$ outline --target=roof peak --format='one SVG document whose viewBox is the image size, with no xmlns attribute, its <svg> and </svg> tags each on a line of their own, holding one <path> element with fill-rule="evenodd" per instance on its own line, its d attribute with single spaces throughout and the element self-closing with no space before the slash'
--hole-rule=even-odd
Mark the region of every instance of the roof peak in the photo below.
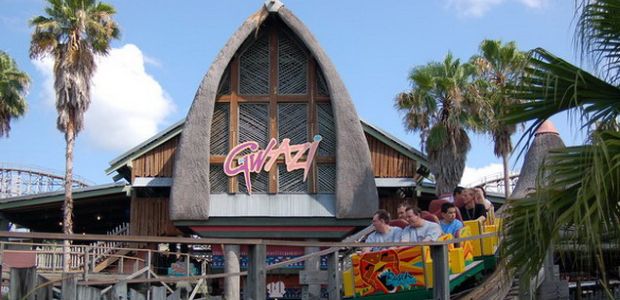
<svg viewBox="0 0 620 300">
<path fill-rule="evenodd" d="M 283 5 L 283 3 L 279 0 L 266 0 L 264 4 L 266 9 L 270 12 L 277 12 Z"/>
<path fill-rule="evenodd" d="M 539 127 L 536 131 L 535 135 L 546 134 L 554 134 L 559 135 L 559 133 L 557 129 L 554 125 L 550 120 L 545 120 Z"/>
</svg>

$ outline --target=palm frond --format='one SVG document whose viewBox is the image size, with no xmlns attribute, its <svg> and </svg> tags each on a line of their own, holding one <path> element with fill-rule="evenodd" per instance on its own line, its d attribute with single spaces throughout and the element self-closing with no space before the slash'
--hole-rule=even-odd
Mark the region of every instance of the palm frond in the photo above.
<svg viewBox="0 0 620 300">
<path fill-rule="evenodd" d="M 96 67 L 94 56 L 98 54 L 107 54 L 112 39 L 120 37 L 117 23 L 111 18 L 115 12 L 114 8 L 110 5 L 93 0 L 48 0 L 48 6 L 45 10 L 47 15 L 33 18 L 30 23 L 34 28 L 31 41 L 30 54 L 31 58 L 39 58 L 45 55 L 50 55 L 55 59 L 54 67 L 56 99 L 56 107 L 58 112 L 57 127 L 64 132 L 69 124 L 76 134 L 83 128 L 83 116 L 90 103 L 90 82 Z"/>
<path fill-rule="evenodd" d="M 449 52 L 443 61 L 430 63 L 416 67 L 409 73 L 409 80 L 411 84 L 411 90 L 397 95 L 395 99 L 395 106 L 403 115 L 403 122 L 408 131 L 420 132 L 422 150 L 428 152 L 432 171 L 435 177 L 439 194 L 453 190 L 460 180 L 464 167 L 464 161 L 470 146 L 466 129 L 476 129 L 475 118 L 470 116 L 478 110 L 468 100 L 474 67 L 467 63 L 462 63 Z"/>
<path fill-rule="evenodd" d="M 613 83 L 618 83 L 620 76 L 620 2 L 613 0 L 598 0 L 594 1 L 584 1 L 578 10 L 577 35 L 578 45 L 580 48 L 583 56 L 588 56 L 594 66 L 598 68 L 603 78 Z"/>
<path fill-rule="evenodd" d="M 18 69 L 16 62 L 6 53 L 4 51 L 0 51 L 0 137 L 9 135 L 11 128 L 10 124 L 13 118 L 17 118 L 23 115 L 28 107 L 25 99 L 30 80 L 27 74 Z"/>
<path fill-rule="evenodd" d="M 536 129 L 547 119 L 560 112 L 567 111 L 576 114 L 580 118 L 582 128 L 589 131 L 603 124 L 616 123 L 620 110 L 620 89 L 613 85 L 579 68 L 541 48 L 537 48 L 531 52 L 529 63 L 525 69 L 521 85 L 517 87 L 511 86 L 513 98 L 524 99 L 525 101 L 508 106 L 503 119 L 507 124 L 513 124 L 533 121 L 519 142 L 528 145 Z"/>
</svg>

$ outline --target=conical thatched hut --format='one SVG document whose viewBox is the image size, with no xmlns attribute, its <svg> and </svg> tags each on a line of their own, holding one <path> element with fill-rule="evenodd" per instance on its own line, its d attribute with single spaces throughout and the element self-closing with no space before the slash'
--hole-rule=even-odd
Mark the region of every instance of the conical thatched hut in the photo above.
<svg viewBox="0 0 620 300">
<path fill-rule="evenodd" d="M 520 172 L 519 179 L 511 195 L 511 198 L 522 198 L 527 195 L 530 191 L 536 187 L 536 182 L 540 167 L 541 167 L 550 150 L 564 148 L 565 146 L 557 130 L 551 121 L 547 121 L 543 122 L 536 132 L 535 137 L 526 154 L 523 165 Z"/>
</svg>

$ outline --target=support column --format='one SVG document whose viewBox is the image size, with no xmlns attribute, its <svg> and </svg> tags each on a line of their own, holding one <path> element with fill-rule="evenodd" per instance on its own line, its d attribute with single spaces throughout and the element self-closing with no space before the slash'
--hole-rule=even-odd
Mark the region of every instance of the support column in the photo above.
<svg viewBox="0 0 620 300">
<path fill-rule="evenodd" d="M 339 250 L 329 255 L 328 264 L 328 288 L 329 300 L 336 300 L 341 299 L 341 283 L 342 285 L 341 274 L 339 268 Z"/>
<path fill-rule="evenodd" d="M 249 246 L 248 255 L 249 260 L 248 265 L 248 271 L 247 280 L 244 289 L 244 300 L 260 300 L 265 299 L 266 293 L 266 273 L 265 269 L 266 261 L 266 245 L 262 244 Z"/>
<path fill-rule="evenodd" d="M 434 245 L 430 247 L 432 260 L 433 262 L 433 299 L 450 299 L 448 253 L 447 245 Z"/>
<path fill-rule="evenodd" d="M 321 295 L 321 288 L 320 284 L 314 283 L 307 283 L 302 286 L 302 300 L 319 300 Z M 304 271 L 308 274 L 318 274 L 320 271 L 320 256 L 315 256 L 307 259 L 304 263 Z M 312 247 L 305 247 L 304 252 L 306 254 L 311 254 L 320 251 L 319 247 L 310 246 Z M 311 242 L 315 242 L 318 240 L 306 240 Z"/>
<path fill-rule="evenodd" d="M 223 249 L 224 255 L 224 273 L 236 273 L 240 272 L 240 245 L 225 245 Z M 232 300 L 240 300 L 240 276 L 232 276 L 224 278 L 224 298 Z"/>
<path fill-rule="evenodd" d="M 77 278 L 71 274 L 63 272 L 62 275 L 62 300 L 77 300 Z"/>
</svg>

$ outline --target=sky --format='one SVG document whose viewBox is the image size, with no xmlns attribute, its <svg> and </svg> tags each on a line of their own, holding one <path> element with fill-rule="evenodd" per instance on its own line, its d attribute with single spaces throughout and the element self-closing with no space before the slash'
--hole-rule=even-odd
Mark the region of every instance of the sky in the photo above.
<svg viewBox="0 0 620 300">
<path fill-rule="evenodd" d="M 394 108 L 394 95 L 410 88 L 407 76 L 412 67 L 442 60 L 449 51 L 464 61 L 477 53 L 480 42 L 485 39 L 496 39 L 516 42 L 522 51 L 542 47 L 571 62 L 578 64 L 573 41 L 574 0 L 437 0 L 433 1 L 305 0 L 282 0 L 284 4 L 309 28 L 332 61 L 349 91 L 361 119 L 381 128 L 415 148 L 420 149 L 419 133 L 406 131 L 400 114 Z M 200 82 L 221 49 L 246 18 L 264 5 L 262 0 L 238 0 L 216 1 L 194 0 L 174 1 L 152 0 L 108 0 L 117 10 L 115 17 L 121 28 L 121 39 L 113 41 L 109 56 L 97 58 L 98 69 L 93 79 L 92 103 L 85 116 L 86 124 L 75 144 L 74 173 L 94 184 L 112 183 L 112 176 L 104 173 L 111 160 L 186 116 Z M 26 116 L 13 121 L 9 138 L 0 138 L 0 162 L 40 168 L 64 174 L 64 136 L 56 128 L 51 59 L 34 61 L 28 57 L 31 29 L 27 22 L 34 16 L 42 15 L 46 4 L 40 0 L 0 0 L 0 48 L 15 59 L 20 69 L 28 73 L 32 80 L 27 98 L 29 108 Z M 502 171 L 501 160 L 493 155 L 492 141 L 485 136 L 471 134 L 472 146 L 468 156 L 462 184 L 470 184 Z M 579 144 L 583 139 L 576 126 L 564 115 L 552 118 L 566 144 Z M 518 172 L 521 162 L 511 157 L 511 169 Z"/>
</svg>

